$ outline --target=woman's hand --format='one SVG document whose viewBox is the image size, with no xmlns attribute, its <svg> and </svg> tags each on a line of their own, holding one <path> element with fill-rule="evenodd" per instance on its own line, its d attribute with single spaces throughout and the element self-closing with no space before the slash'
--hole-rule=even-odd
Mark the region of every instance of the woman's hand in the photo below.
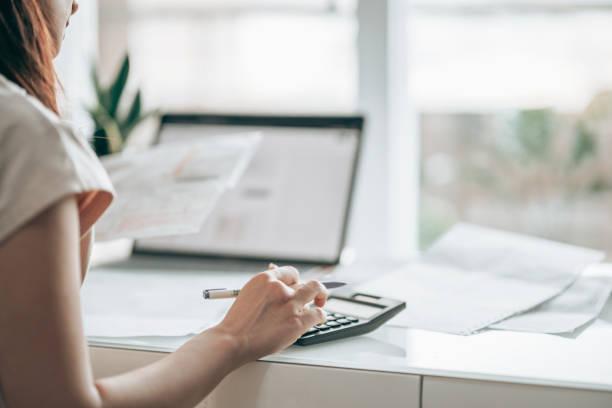
<svg viewBox="0 0 612 408">
<path fill-rule="evenodd" d="M 222 322 L 214 329 L 232 337 L 236 341 L 238 353 L 237 357 L 240 364 L 255 360 L 266 355 L 282 350 L 292 344 L 305 332 L 314 325 L 324 322 L 326 317 L 322 309 L 328 297 L 328 290 L 318 281 L 300 283 L 298 271 L 292 267 L 279 267 L 256 275 L 241 289 L 240 294 Z"/>
</svg>

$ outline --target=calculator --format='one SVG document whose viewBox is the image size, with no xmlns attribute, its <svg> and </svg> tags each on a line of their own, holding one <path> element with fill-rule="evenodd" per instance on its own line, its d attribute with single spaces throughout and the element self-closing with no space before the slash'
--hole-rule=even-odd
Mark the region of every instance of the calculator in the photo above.
<svg viewBox="0 0 612 408">
<path fill-rule="evenodd" d="M 324 309 L 328 315 L 325 323 L 314 326 L 301 336 L 294 344 L 302 346 L 311 345 L 369 333 L 376 329 L 406 308 L 405 302 L 354 292 L 344 296 L 330 295 Z"/>
</svg>

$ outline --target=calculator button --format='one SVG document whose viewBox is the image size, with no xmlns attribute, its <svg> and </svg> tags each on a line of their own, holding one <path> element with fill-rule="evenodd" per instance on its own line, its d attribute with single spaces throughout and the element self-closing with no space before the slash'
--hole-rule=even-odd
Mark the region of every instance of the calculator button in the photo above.
<svg viewBox="0 0 612 408">
<path fill-rule="evenodd" d="M 314 328 L 312 328 L 305 332 L 302 336 L 308 336 L 315 333 L 319 331 L 318 329 L 313 327 Z"/>
<path fill-rule="evenodd" d="M 332 315 L 336 318 L 345 318 L 345 316 L 341 314 L 337 313 L 335 313 Z"/>
<path fill-rule="evenodd" d="M 351 320 L 350 322 L 348 319 L 343 318 L 341 319 L 337 319 L 336 322 L 341 324 L 342 325 L 347 325 L 351 324 Z"/>
<path fill-rule="evenodd" d="M 337 320 L 337 318 L 333 316 L 328 316 L 326 320 L 329 321 L 333 321 Z"/>
<path fill-rule="evenodd" d="M 331 327 L 326 324 L 321 324 L 319 325 L 313 326 L 320 331 L 325 331 L 331 329 L 329 328 Z"/>
<path fill-rule="evenodd" d="M 354 317 L 346 317 L 346 319 L 352 323 L 356 323 L 359 322 L 359 319 L 358 319 Z"/>
<path fill-rule="evenodd" d="M 330 321 L 332 322 L 327 322 L 326 325 L 333 328 L 340 327 L 341 325 L 341 324 L 334 321 Z"/>
</svg>

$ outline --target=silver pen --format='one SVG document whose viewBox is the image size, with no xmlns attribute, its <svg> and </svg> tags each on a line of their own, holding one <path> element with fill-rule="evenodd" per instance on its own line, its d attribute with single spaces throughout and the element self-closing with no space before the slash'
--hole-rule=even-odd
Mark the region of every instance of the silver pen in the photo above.
<svg viewBox="0 0 612 408">
<path fill-rule="evenodd" d="M 204 299 L 210 300 L 221 299 L 228 299 L 237 297 L 240 293 L 240 289 L 231 289 L 222 288 L 218 289 L 207 289 L 203 291 L 203 295 Z M 323 286 L 324 286 L 328 289 L 333 289 L 341 287 L 346 285 L 346 283 L 340 282 L 322 282 Z"/>
</svg>

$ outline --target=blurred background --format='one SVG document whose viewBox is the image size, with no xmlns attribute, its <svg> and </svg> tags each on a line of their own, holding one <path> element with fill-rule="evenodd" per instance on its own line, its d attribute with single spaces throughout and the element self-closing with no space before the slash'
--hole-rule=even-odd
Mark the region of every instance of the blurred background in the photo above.
<svg viewBox="0 0 612 408">
<path fill-rule="evenodd" d="M 455 222 L 466 221 L 612 251 L 612 166 L 606 158 L 612 144 L 612 0 L 98 0 L 81 0 L 81 11 L 70 27 L 64 52 L 56 63 L 70 102 L 67 106 L 79 128 L 93 135 L 93 125 L 84 107 L 96 103 L 91 77 L 92 65 L 98 68 L 102 82 L 110 82 L 128 52 L 132 67 L 128 89 L 141 89 L 145 108 L 165 111 L 318 114 L 364 113 L 368 120 L 365 148 L 348 242 L 362 254 L 408 257 L 427 246 Z"/>
</svg>

